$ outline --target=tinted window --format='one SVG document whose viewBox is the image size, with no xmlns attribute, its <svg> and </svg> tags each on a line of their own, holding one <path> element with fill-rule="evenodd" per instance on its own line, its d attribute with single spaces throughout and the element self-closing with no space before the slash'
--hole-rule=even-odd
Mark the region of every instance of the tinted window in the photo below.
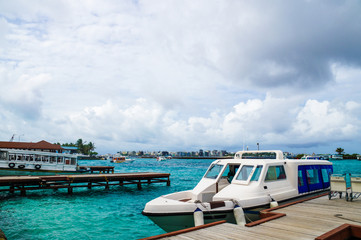
<svg viewBox="0 0 361 240">
<path fill-rule="evenodd" d="M 303 177 L 302 170 L 298 170 L 298 186 L 304 186 Z"/>
<path fill-rule="evenodd" d="M 319 183 L 318 170 L 319 169 L 308 169 L 306 170 L 307 176 L 308 185 L 309 184 L 315 184 Z"/>
<path fill-rule="evenodd" d="M 321 170 L 322 176 L 322 178 L 324 183 L 329 182 L 329 174 L 327 170 L 328 169 L 323 169 Z"/>
<path fill-rule="evenodd" d="M 266 176 L 265 181 L 272 181 L 286 179 L 285 171 L 283 166 L 269 166 Z"/>
<path fill-rule="evenodd" d="M 259 177 L 261 173 L 263 166 L 257 166 L 255 170 L 255 171 L 252 176 L 251 181 L 258 181 L 259 179 Z"/>
</svg>

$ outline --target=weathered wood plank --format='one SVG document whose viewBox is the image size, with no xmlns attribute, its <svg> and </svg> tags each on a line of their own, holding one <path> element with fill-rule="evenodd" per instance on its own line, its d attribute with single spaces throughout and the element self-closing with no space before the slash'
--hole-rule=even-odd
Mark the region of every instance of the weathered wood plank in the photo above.
<svg viewBox="0 0 361 240">
<path fill-rule="evenodd" d="M 344 199 L 336 199 L 328 200 L 328 195 L 320 198 L 315 199 L 278 209 L 273 212 L 283 213 L 287 216 L 252 227 L 246 227 L 228 223 L 225 223 L 172 237 L 165 239 L 178 240 L 190 240 L 203 239 L 207 240 L 218 239 L 245 239 L 250 240 L 257 239 L 307 239 L 311 240 L 345 223 L 354 224 L 361 224 L 361 201 L 348 202 Z"/>
</svg>

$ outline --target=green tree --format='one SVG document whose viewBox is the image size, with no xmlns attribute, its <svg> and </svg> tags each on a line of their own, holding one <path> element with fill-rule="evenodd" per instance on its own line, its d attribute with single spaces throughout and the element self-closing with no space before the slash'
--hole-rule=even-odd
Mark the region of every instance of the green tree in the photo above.
<svg viewBox="0 0 361 240">
<path fill-rule="evenodd" d="M 95 144 L 93 142 L 89 142 L 87 145 L 86 141 L 81 140 L 83 139 L 78 139 L 75 144 L 73 143 L 67 143 L 61 144 L 64 146 L 77 147 L 79 153 L 86 155 L 97 155 L 98 153 L 93 151 L 95 150 Z"/>
<path fill-rule="evenodd" d="M 344 149 L 342 148 L 338 148 L 334 151 L 337 152 L 340 156 L 344 151 Z"/>
</svg>

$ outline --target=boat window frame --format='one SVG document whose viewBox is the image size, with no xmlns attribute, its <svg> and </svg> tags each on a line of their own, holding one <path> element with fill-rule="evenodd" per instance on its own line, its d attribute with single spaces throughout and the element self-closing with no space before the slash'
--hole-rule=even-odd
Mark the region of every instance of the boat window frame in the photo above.
<svg viewBox="0 0 361 240">
<path fill-rule="evenodd" d="M 226 168 L 224 167 L 228 165 L 226 164 L 219 164 L 219 162 L 214 162 L 216 163 L 212 163 L 207 170 L 203 177 L 204 178 L 208 179 L 212 179 L 216 180 L 221 176 L 222 176 L 224 168 Z M 222 166 L 222 169 L 221 167 L 216 177 L 214 178 L 207 177 L 207 176 L 211 170 L 212 168 L 213 167 L 217 165 Z"/>
<path fill-rule="evenodd" d="M 264 165 L 250 164 L 242 164 L 239 168 L 233 179 L 232 183 L 242 184 L 243 185 L 247 185 L 249 184 L 254 173 L 256 168 L 259 166 L 263 166 Z M 243 167 L 252 166 L 252 169 L 247 179 L 248 180 L 239 180 L 237 179 L 243 168 Z M 262 170 L 261 171 L 262 173 Z"/>
</svg>

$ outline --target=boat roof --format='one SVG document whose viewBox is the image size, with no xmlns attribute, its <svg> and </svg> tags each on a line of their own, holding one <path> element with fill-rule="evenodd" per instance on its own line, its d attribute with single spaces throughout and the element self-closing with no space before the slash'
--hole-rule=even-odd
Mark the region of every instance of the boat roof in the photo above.
<svg viewBox="0 0 361 240">
<path fill-rule="evenodd" d="M 224 164 L 241 164 L 239 163 L 249 164 L 257 162 L 259 164 L 276 163 L 283 162 L 287 162 L 291 164 L 304 165 L 320 164 L 325 165 L 333 165 L 330 161 L 325 160 L 313 159 L 289 159 L 284 156 L 282 150 L 256 150 L 252 151 L 238 151 L 235 155 L 233 159 L 219 159 L 213 162 L 215 164 L 219 163 Z"/>
<path fill-rule="evenodd" d="M 15 154 L 25 154 L 32 155 L 37 154 L 35 155 L 52 156 L 58 156 L 69 157 L 76 158 L 77 156 L 78 155 L 70 154 L 59 153 L 51 152 L 38 151 L 26 150 L 12 149 L 0 148 L 0 151 L 3 151 Z"/>
<path fill-rule="evenodd" d="M 236 159 L 272 159 L 281 160 L 285 159 L 285 158 L 282 151 L 280 150 L 253 150 L 249 151 L 237 151 L 234 157 Z"/>
</svg>

